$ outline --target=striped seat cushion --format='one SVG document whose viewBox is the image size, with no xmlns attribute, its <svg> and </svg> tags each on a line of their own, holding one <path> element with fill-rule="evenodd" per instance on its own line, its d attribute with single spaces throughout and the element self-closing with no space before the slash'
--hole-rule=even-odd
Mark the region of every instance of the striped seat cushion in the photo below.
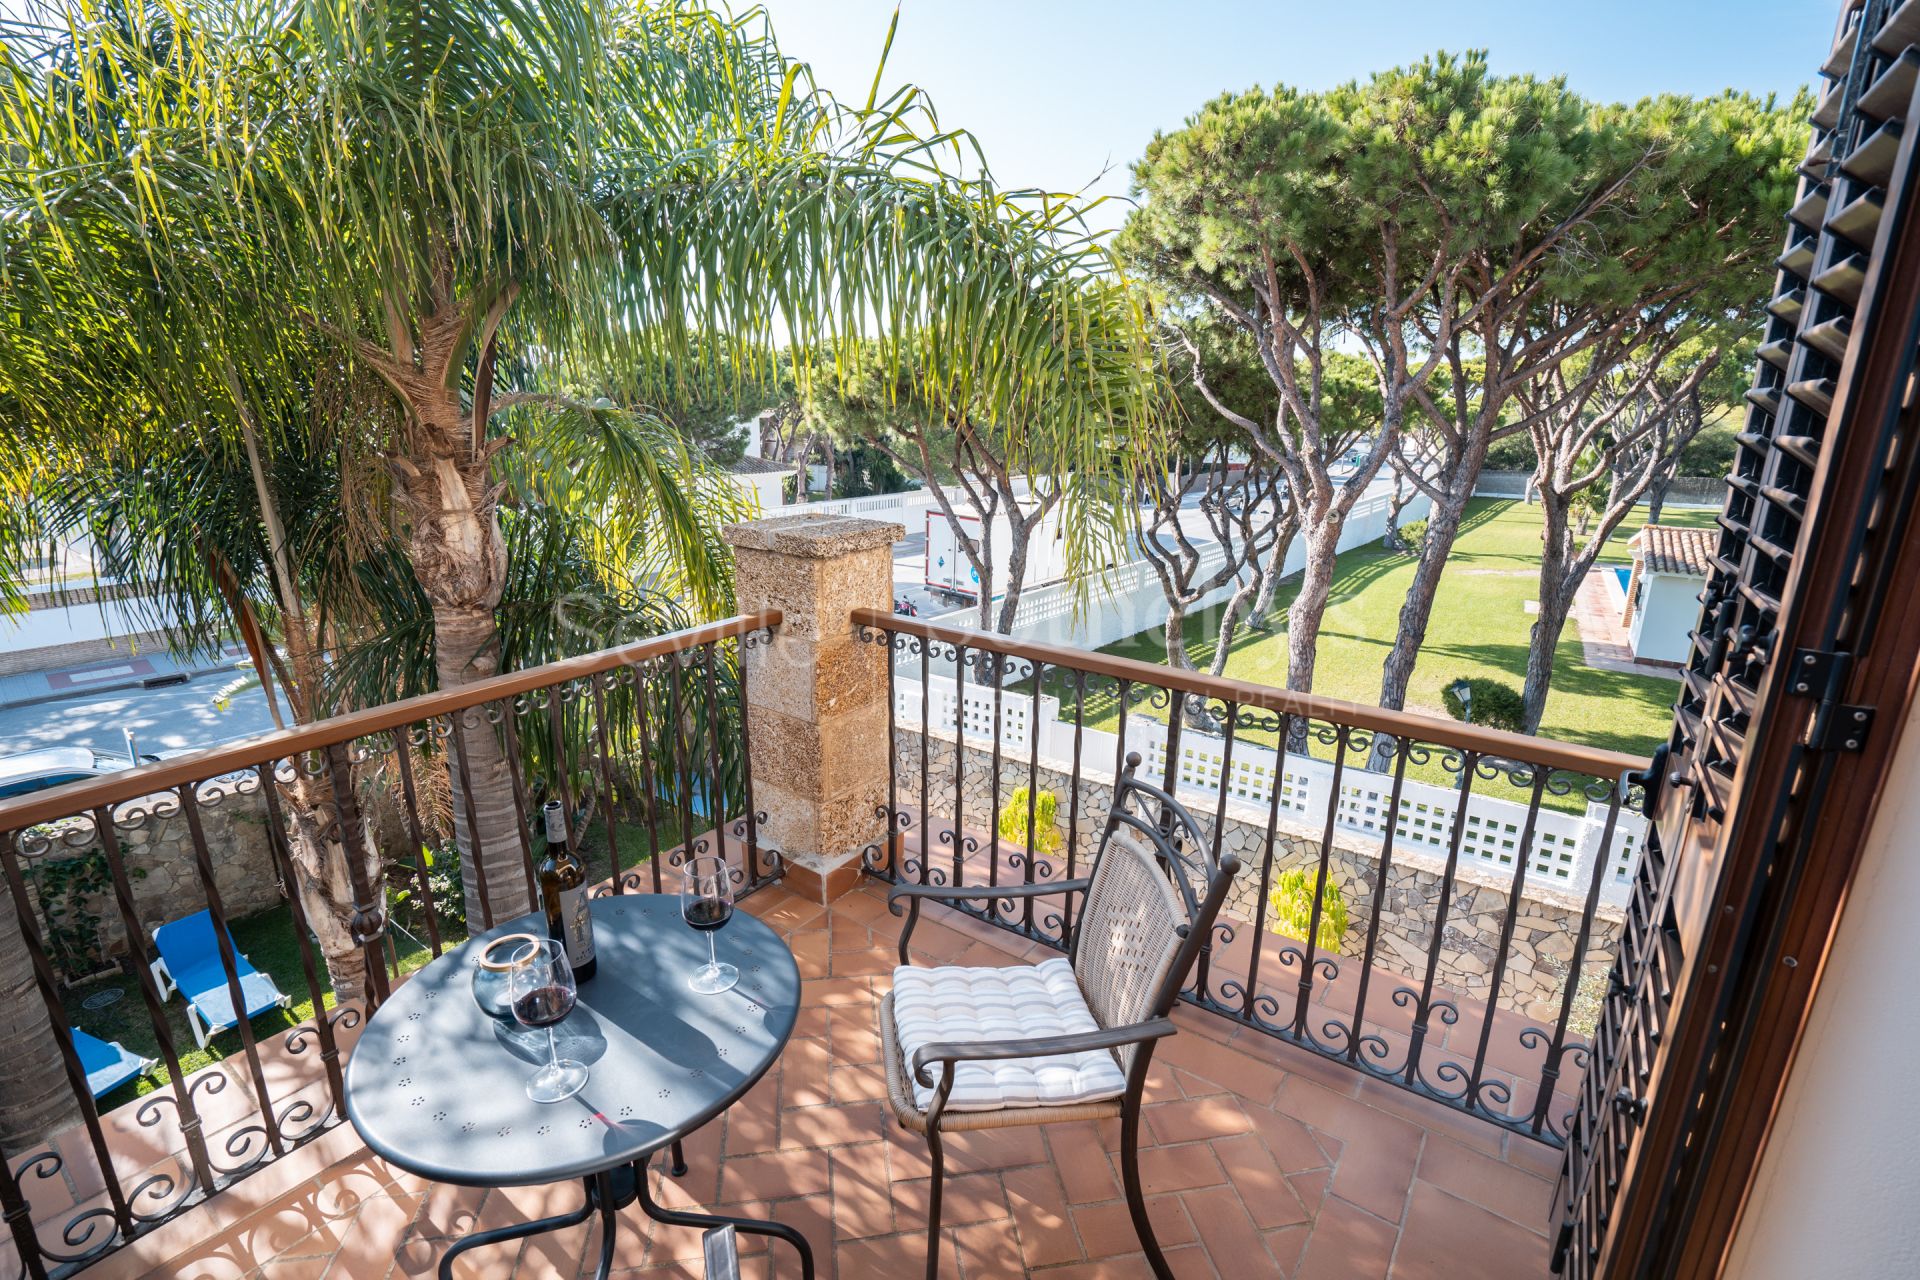
<svg viewBox="0 0 1920 1280">
<path fill-rule="evenodd" d="M 893 1008 L 898 1041 L 917 1105 L 924 1111 L 930 1106 L 934 1090 L 911 1078 L 913 1054 L 924 1045 L 939 1042 L 998 1042 L 1098 1030 L 1067 959 L 1059 956 L 1034 965 L 993 968 L 901 966 L 894 971 Z M 976 1111 L 1083 1103 L 1115 1098 L 1124 1092 L 1126 1082 L 1111 1051 L 1096 1050 L 1055 1056 L 958 1063 L 947 1109 Z"/>
</svg>

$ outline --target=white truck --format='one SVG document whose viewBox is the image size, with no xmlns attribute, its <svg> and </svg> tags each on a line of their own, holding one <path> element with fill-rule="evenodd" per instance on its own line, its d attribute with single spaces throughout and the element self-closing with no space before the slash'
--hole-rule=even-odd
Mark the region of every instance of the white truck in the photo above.
<svg viewBox="0 0 1920 1280">
<path fill-rule="evenodd" d="M 936 507 L 926 510 L 925 585 L 932 591 L 977 602 L 981 589 L 980 578 L 946 515 Z M 1022 587 L 1028 588 L 1064 577 L 1066 565 L 1063 535 L 1056 508 L 1033 529 Z M 989 597 L 996 600 L 1006 593 L 1006 566 L 1012 551 L 1012 533 L 1008 516 L 1003 512 L 996 516 L 991 538 L 992 580 L 988 588 Z M 958 514 L 958 523 L 970 538 L 980 539 L 983 525 L 978 515 Z"/>
</svg>

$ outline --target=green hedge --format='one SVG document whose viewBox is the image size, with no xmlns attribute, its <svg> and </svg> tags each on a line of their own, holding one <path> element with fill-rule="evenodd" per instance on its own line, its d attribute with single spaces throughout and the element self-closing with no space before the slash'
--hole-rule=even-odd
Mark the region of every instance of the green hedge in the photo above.
<svg viewBox="0 0 1920 1280">
<path fill-rule="evenodd" d="M 1464 682 L 1471 688 L 1472 714 L 1471 723 L 1521 733 L 1524 722 L 1524 702 L 1520 692 L 1508 684 L 1487 677 L 1472 677 Z M 1446 711 L 1456 719 L 1470 720 L 1455 688 L 1461 681 L 1455 680 L 1443 686 L 1442 695 Z"/>
</svg>

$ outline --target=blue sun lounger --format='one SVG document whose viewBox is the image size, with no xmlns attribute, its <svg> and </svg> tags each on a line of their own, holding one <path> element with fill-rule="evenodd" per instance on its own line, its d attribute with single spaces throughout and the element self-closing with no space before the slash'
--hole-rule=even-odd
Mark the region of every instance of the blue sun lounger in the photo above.
<svg viewBox="0 0 1920 1280">
<path fill-rule="evenodd" d="M 158 1064 L 157 1059 L 143 1059 L 133 1054 L 118 1042 L 103 1041 L 77 1028 L 71 1028 L 74 1047 L 86 1076 L 91 1095 L 96 1100 L 124 1084 L 155 1069 Z"/>
<path fill-rule="evenodd" d="M 210 914 L 205 910 L 156 928 L 153 941 L 161 956 L 152 967 L 164 1000 L 177 988 L 188 1001 L 188 1023 L 200 1047 L 204 1048 L 212 1035 L 238 1025 Z M 286 1007 L 291 999 L 279 990 L 270 976 L 256 969 L 234 945 L 235 964 L 248 1019 L 275 1007 Z"/>
</svg>

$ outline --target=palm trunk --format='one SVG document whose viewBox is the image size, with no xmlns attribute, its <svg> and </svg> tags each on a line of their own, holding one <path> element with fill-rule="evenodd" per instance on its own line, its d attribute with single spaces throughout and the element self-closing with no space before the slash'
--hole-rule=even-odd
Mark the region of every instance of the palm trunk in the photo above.
<svg viewBox="0 0 1920 1280">
<path fill-rule="evenodd" d="M 500 671 L 500 646 L 496 612 L 505 584 L 507 553 L 499 523 L 489 461 L 503 440 L 488 441 L 460 405 L 458 393 L 426 380 L 411 381 L 409 400 L 419 418 L 414 456 L 396 461 L 401 503 L 411 519 L 409 552 L 414 576 L 432 604 L 435 627 L 435 664 L 440 689 L 448 691 L 493 676 Z M 447 740 L 452 809 L 469 920 L 498 923 L 531 910 L 511 769 L 500 739 L 487 717 L 471 710 L 457 716 Z M 423 367 L 441 367 L 432 357 Z"/>
<path fill-rule="evenodd" d="M 316 816 L 335 812 L 328 788 L 303 774 L 281 789 L 286 801 L 288 849 L 292 865 L 293 891 L 301 895 L 303 911 L 320 947 L 330 983 L 340 1003 L 363 997 L 368 974 L 366 948 L 353 937 L 354 899 L 346 849 L 338 840 L 327 841 L 323 834 L 337 825 Z M 300 723 L 322 716 L 320 655 L 291 558 L 274 491 L 267 478 L 251 413 L 239 381 L 228 369 L 228 383 L 242 417 L 244 441 L 257 500 L 268 539 L 271 564 L 282 606 L 284 642 L 293 685 L 285 690 L 289 713 Z M 367 855 L 366 881 L 384 896 L 379 859 L 372 842 L 363 838 L 359 847 Z M 235 595 L 241 609 L 246 610 L 244 596 Z"/>
<path fill-rule="evenodd" d="M 531 910 L 513 788 L 512 766 L 495 731 L 485 716 L 468 710 L 448 739 L 453 825 L 462 860 L 464 897 L 469 920 L 498 923 Z M 450 689 L 495 675 L 500 667 L 498 630 L 492 610 L 435 606 L 436 665 L 441 689 Z"/>
<path fill-rule="evenodd" d="M 11 896 L 0 902 L 0 1040 L 7 1048 L 0 1055 L 0 1148 L 11 1161 L 49 1136 L 80 1121 L 79 1103 L 62 1068 L 54 1031 L 38 987 Z"/>
<path fill-rule="evenodd" d="M 289 802 L 285 807 L 289 826 L 287 850 L 293 863 L 295 886 L 306 921 L 319 945 L 338 1004 L 363 999 L 368 978 L 368 952 L 352 935 L 355 896 L 348 859 L 355 855 L 338 840 L 337 810 L 328 780 L 301 775 L 283 788 Z M 370 833 L 363 829 L 357 842 L 365 882 L 381 890 L 380 857 Z"/>
</svg>

